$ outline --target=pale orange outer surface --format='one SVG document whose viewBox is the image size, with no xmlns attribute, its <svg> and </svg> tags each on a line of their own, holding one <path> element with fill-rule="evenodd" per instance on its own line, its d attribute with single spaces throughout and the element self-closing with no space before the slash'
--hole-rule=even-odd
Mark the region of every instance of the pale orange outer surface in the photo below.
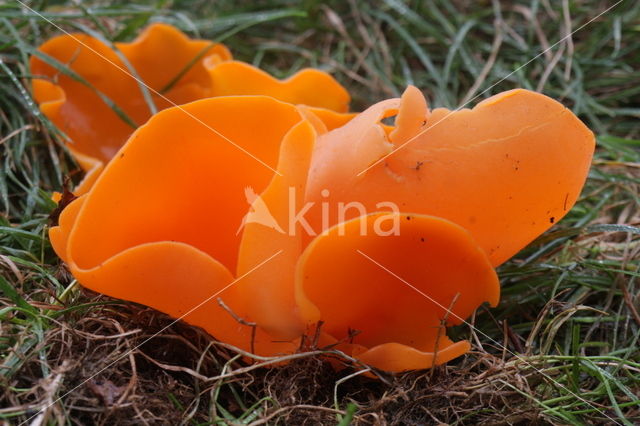
<svg viewBox="0 0 640 426">
<path fill-rule="evenodd" d="M 231 54 L 225 46 L 204 40 L 194 40 L 168 24 L 155 23 L 146 28 L 136 40 L 130 43 L 114 43 L 115 50 L 96 38 L 79 33 L 54 37 L 39 47 L 40 54 L 65 65 L 93 88 L 58 70 L 37 55 L 32 56 L 31 63 L 33 94 L 43 113 L 69 138 L 67 146 L 87 173 L 85 181 L 74 191 L 78 196 L 89 189 L 105 165 L 139 125 L 144 124 L 152 114 L 136 76 L 146 85 L 157 110 L 207 97 L 227 95 L 265 95 L 293 103 L 328 109 L 342 113 L 347 111 L 350 98 L 348 92 L 328 74 L 314 69 L 306 69 L 285 80 L 281 81 L 248 64 L 232 60 Z M 100 98 L 104 95 L 126 114 L 134 123 L 128 123 Z M 173 80 L 187 70 L 178 80 Z"/>
<path fill-rule="evenodd" d="M 401 211 L 420 213 L 445 218 L 469 230 L 496 266 L 514 255 L 564 216 L 576 202 L 587 176 L 595 144 L 593 133 L 569 110 L 557 102 L 541 94 L 520 89 L 501 93 L 482 102 L 474 108 L 454 112 L 441 108 L 429 112 L 423 96 L 415 87 L 409 87 L 401 99 L 393 99 L 376 104 L 342 127 L 321 136 L 312 163 L 306 195 L 308 201 L 336 203 L 341 202 L 362 202 L 371 212 L 378 202 L 393 201 Z M 397 111 L 399 126 L 388 135 L 379 120 Z M 315 230 L 321 228 L 320 208 L 308 213 Z M 329 197 L 322 196 L 323 190 L 329 190 Z M 358 214 L 352 209 L 351 218 Z"/>
<path fill-rule="evenodd" d="M 337 114 L 257 96 L 208 98 L 184 105 L 185 110 L 224 136 L 217 135 L 176 107 L 162 111 L 137 130 L 105 169 L 90 192 L 68 205 L 50 234 L 52 244 L 80 283 L 98 292 L 141 303 L 201 327 L 220 340 L 265 356 L 296 352 L 303 332 L 313 334 L 317 321 L 323 321 L 321 340 L 372 366 L 389 371 L 426 368 L 453 359 L 469 350 L 469 342 L 453 342 L 445 335 L 445 326 L 463 322 L 483 301 L 495 306 L 499 300 L 499 283 L 493 267 L 547 228 L 530 224 L 548 210 L 559 219 L 578 197 L 593 149 L 592 135 L 572 114 L 548 98 L 525 91 L 507 92 L 470 109 L 452 114 L 448 132 L 424 134 L 358 177 L 359 172 L 399 146 L 444 112 L 438 109 L 429 114 L 420 91 L 410 87 L 402 98 L 383 101 L 349 121 Z M 368 210 L 341 223 L 334 219 L 317 235 L 309 235 L 299 226 L 289 230 L 289 202 L 294 195 L 296 208 L 310 201 L 329 203 L 332 212 L 339 201 L 363 201 Z M 244 196 L 251 186 L 282 230 L 247 220 L 259 210 L 256 201 L 251 209 Z M 259 324 L 255 343 L 251 345 L 251 328 L 238 322 L 216 302 L 219 296 L 236 315 Z M 374 230 L 383 221 L 399 223 L 399 235 L 379 235 Z M 380 118 L 399 112 L 396 128 L 379 126 Z M 317 229 L 323 226 L 314 209 L 306 216 Z M 399 211 L 375 207 L 379 201 L 395 202 Z M 508 207 L 493 204 L 511 196 L 518 200 Z M 514 193 L 513 180 L 530 195 Z M 562 144 L 565 160 L 549 143 Z M 542 169 L 540 153 L 547 153 L 546 170 Z M 549 125 L 558 135 L 539 132 Z M 440 198 L 457 203 L 450 210 Z M 473 191 L 484 191 L 483 203 Z M 349 329 L 361 331 L 350 340 Z M 506 154 L 520 167 L 515 171 Z M 459 223 L 470 214 L 476 220 Z M 563 195 L 559 207 L 555 197 Z"/>
</svg>

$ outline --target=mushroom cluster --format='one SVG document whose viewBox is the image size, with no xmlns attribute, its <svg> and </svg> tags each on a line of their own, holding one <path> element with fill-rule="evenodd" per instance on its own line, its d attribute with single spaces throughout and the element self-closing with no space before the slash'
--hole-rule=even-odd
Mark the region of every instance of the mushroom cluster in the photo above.
<svg viewBox="0 0 640 426">
<path fill-rule="evenodd" d="M 44 113 L 67 134 L 69 149 L 89 172 L 74 201 L 65 207 L 49 235 L 54 249 L 82 286 L 107 295 L 146 305 L 202 328 L 219 340 L 266 357 L 298 351 L 305 336 L 315 336 L 318 347 L 333 347 L 368 365 L 391 372 L 432 367 L 468 352 L 470 343 L 448 339 L 445 327 L 462 323 L 483 302 L 496 306 L 501 292 L 495 269 L 563 217 L 577 200 L 588 171 L 594 148 L 594 136 L 574 114 L 557 102 L 539 93 L 518 89 L 498 94 L 467 110 L 429 109 L 422 92 L 410 85 L 401 98 L 384 100 L 357 114 L 347 112 L 348 92 L 326 73 L 307 69 L 282 82 L 246 64 L 232 61 L 226 48 L 203 41 L 192 41 L 171 27 L 155 24 L 133 43 L 117 45 L 141 80 L 149 86 L 160 111 L 152 115 L 134 78 L 101 62 L 108 58 L 119 64 L 119 54 L 89 36 L 64 36 L 45 43 L 40 51 L 67 65 L 92 84 L 94 89 L 58 75 L 41 58 L 33 58 L 34 94 Z M 105 104 L 104 95 L 113 100 L 140 126 L 133 130 Z M 166 92 L 161 89 L 195 57 L 201 58 Z M 87 157 L 98 167 L 85 167 Z M 392 126 L 382 119 L 395 116 Z"/>
<path fill-rule="evenodd" d="M 77 196 L 87 192 L 106 164 L 124 144 L 136 128 L 143 124 L 156 112 L 165 108 L 215 96 L 244 95 L 262 95 L 274 97 L 283 101 L 346 112 L 350 99 L 348 92 L 327 73 L 313 69 L 304 69 L 283 82 L 247 63 L 232 60 L 232 55 L 224 45 L 203 40 L 192 40 L 177 29 L 167 24 L 156 23 L 149 26 L 132 43 L 115 43 L 111 46 L 92 36 L 80 33 L 60 35 L 45 42 L 31 58 L 32 83 L 33 95 L 41 110 L 68 138 L 66 144 L 70 152 L 86 172 L 85 179 L 74 191 Z"/>
</svg>

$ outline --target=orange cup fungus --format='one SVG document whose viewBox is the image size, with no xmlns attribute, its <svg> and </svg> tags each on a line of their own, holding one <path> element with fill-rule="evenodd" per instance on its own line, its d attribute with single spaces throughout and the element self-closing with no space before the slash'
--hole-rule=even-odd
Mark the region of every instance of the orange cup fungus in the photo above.
<svg viewBox="0 0 640 426">
<path fill-rule="evenodd" d="M 232 95 L 266 95 L 288 102 L 344 112 L 348 109 L 349 93 L 328 74 L 314 69 L 305 69 L 285 80 L 279 80 L 248 64 L 232 60 L 232 55 L 224 45 L 203 40 L 190 39 L 177 29 L 167 24 L 155 23 L 146 28 L 138 38 L 130 43 L 114 43 L 112 48 L 97 38 L 81 33 L 57 36 L 42 44 L 31 60 L 33 94 L 43 113 L 68 137 L 67 147 L 86 173 L 85 180 L 73 191 L 78 195 L 86 193 L 107 163 L 137 128 L 148 120 L 155 111 L 208 97 Z M 61 70 L 57 63 L 66 66 L 67 70 Z"/>
<path fill-rule="evenodd" d="M 520 89 L 504 92 L 482 101 L 474 108 L 455 111 L 439 108 L 430 111 L 421 92 L 416 87 L 409 87 L 400 99 L 391 99 L 374 105 L 340 128 L 320 137 L 308 178 L 307 200 L 319 202 L 360 202 L 370 211 L 378 202 L 393 200 L 401 210 L 445 218 L 467 229 L 488 255 L 493 266 L 497 266 L 514 255 L 564 216 L 576 202 L 587 176 L 595 145 L 593 133 L 568 109 L 561 104 L 539 93 Z M 316 208 L 309 212 L 309 221 L 313 227 L 321 223 L 321 210 Z M 380 125 L 381 118 L 396 114 L 396 128 Z M 346 218 L 356 217 L 357 211 L 350 211 Z"/>
<path fill-rule="evenodd" d="M 158 113 L 136 131 L 114 157 L 90 191 L 74 201 L 61 213 L 59 225 L 49 230 L 53 247 L 83 286 L 111 296 L 144 304 L 201 327 L 219 340 L 261 355 L 288 354 L 299 349 L 301 336 L 318 331 L 321 345 L 330 345 L 367 364 L 390 372 L 426 368 L 451 360 L 470 350 L 468 341 L 452 342 L 444 332 L 444 326 L 462 323 L 483 301 L 495 306 L 499 300 L 499 283 L 494 269 L 568 212 L 584 184 L 594 146 L 594 136 L 570 111 L 548 97 L 524 90 L 512 90 L 487 99 L 470 111 L 429 110 L 421 92 L 410 86 L 401 98 L 380 102 L 349 121 L 340 115 L 260 96 L 228 96 L 205 99 Z M 381 124 L 382 118 L 397 114 L 395 127 Z M 337 207 L 356 202 L 337 214 Z M 257 323 L 255 336 L 247 322 Z"/>
</svg>

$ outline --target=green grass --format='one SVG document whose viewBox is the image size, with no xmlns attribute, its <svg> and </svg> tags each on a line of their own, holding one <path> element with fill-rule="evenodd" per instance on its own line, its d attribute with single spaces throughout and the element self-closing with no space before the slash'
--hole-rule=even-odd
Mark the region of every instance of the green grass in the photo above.
<svg viewBox="0 0 640 426">
<path fill-rule="evenodd" d="M 42 41 L 60 31 L 13 0 L 0 4 L 0 418 L 18 424 L 56 401 L 41 417 L 47 424 L 153 422 L 201 424 L 250 423 L 372 423 L 377 421 L 413 423 L 628 424 L 640 423 L 640 112 L 640 3 L 626 0 L 547 53 L 539 53 L 590 20 L 614 2 L 584 1 L 377 1 L 197 1 L 108 2 L 30 1 L 29 5 L 66 30 L 90 30 L 110 41 L 130 40 L 150 21 L 162 20 L 178 26 L 191 35 L 225 42 L 236 56 L 282 78 L 305 66 L 319 67 L 333 73 L 353 94 L 353 110 L 359 110 L 378 100 L 399 95 L 408 83 L 422 88 L 432 106 L 456 107 L 472 98 L 471 105 L 492 94 L 518 86 L 540 91 L 565 103 L 597 134 L 598 148 L 582 198 L 567 217 L 499 270 L 504 295 L 497 309 L 480 309 L 473 320 L 477 333 L 464 326 L 452 331 L 456 338 L 472 338 L 474 352 L 446 367 L 371 380 L 348 369 L 336 372 L 319 357 L 306 354 L 282 369 L 247 368 L 236 353 L 184 324 L 173 325 L 145 344 L 145 340 L 171 321 L 147 308 L 89 293 L 77 286 L 51 249 L 47 238 L 48 216 L 54 207 L 49 193 L 62 187 L 66 175 L 78 180 L 78 168 L 60 145 L 58 132 L 40 113 L 29 95 L 28 57 Z M 142 344 L 132 355 L 126 351 Z M 103 368 L 95 379 L 84 381 Z"/>
</svg>

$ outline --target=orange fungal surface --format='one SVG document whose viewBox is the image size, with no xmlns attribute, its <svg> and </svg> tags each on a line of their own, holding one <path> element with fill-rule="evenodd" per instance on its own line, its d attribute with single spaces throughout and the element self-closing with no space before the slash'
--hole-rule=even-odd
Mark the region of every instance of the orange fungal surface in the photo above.
<svg viewBox="0 0 640 426">
<path fill-rule="evenodd" d="M 177 108 L 163 110 L 137 130 L 105 169 L 91 190 L 71 203 L 61 214 L 58 226 L 49 231 L 55 251 L 65 260 L 74 276 L 86 287 L 111 296 L 148 305 L 175 317 L 185 316 L 187 322 L 202 327 L 220 340 L 263 355 L 290 353 L 298 346 L 291 342 L 277 342 L 260 327 L 253 343 L 251 327 L 238 323 L 231 313 L 250 320 L 251 294 L 241 284 L 242 279 L 260 265 L 251 263 L 235 277 L 243 234 L 238 230 L 249 207 L 244 190 L 250 187 L 259 194 L 268 189 L 276 168 L 288 170 L 296 166 L 287 158 L 306 154 L 296 152 L 302 141 L 312 146 L 314 138 L 313 130 L 294 106 L 266 97 L 217 97 L 190 103 L 183 107 L 190 115 Z M 264 248 L 265 259 L 275 254 L 273 261 L 279 261 L 277 252 Z M 283 309 L 279 314 L 290 319 L 290 313 Z M 211 127 L 230 140 L 211 132 Z M 218 297 L 222 300 L 230 312 L 219 304 Z"/>
<path fill-rule="evenodd" d="M 497 95 L 468 110 L 453 112 L 442 109 L 429 110 L 422 94 L 411 86 L 401 98 L 383 101 L 354 116 L 328 110 L 338 104 L 315 107 L 291 104 L 268 96 L 218 96 L 163 110 L 134 132 L 95 181 L 93 187 L 66 207 L 49 233 L 53 247 L 82 285 L 107 295 L 144 304 L 202 328 L 221 341 L 264 356 L 295 353 L 300 348 L 304 334 L 317 336 L 318 345 L 329 345 L 366 364 L 391 372 L 432 367 L 459 356 L 470 350 L 470 342 L 450 340 L 445 327 L 463 323 L 481 303 L 498 304 L 500 289 L 494 268 L 566 214 L 579 195 L 593 151 L 593 136 L 574 115 L 552 99 L 532 92 L 516 90 Z M 382 119 L 396 114 L 396 126 L 380 125 Z M 354 207 L 336 214 L 348 202 Z"/>
<path fill-rule="evenodd" d="M 466 230 L 443 219 L 414 214 L 376 213 L 357 218 L 337 225 L 315 238 L 306 249 L 299 262 L 296 280 L 296 294 L 302 317 L 311 323 L 323 321 L 321 330 L 338 340 L 350 343 L 351 355 L 360 360 L 383 370 L 396 371 L 429 367 L 446 362 L 468 351 L 468 342 L 452 342 L 447 336 L 445 330 L 446 325 L 461 324 L 483 301 L 495 306 L 499 300 L 499 281 L 487 257 Z M 382 233 L 376 226 L 386 230 L 395 219 L 399 225 L 397 235 Z M 358 334 L 350 339 L 348 330 L 358 330 Z"/>
<path fill-rule="evenodd" d="M 402 98 L 383 101 L 371 107 L 343 126 L 321 136 L 311 166 L 306 196 L 309 202 L 322 203 L 359 202 L 372 212 L 378 202 L 393 201 L 400 210 L 445 218 L 469 230 L 480 245 L 488 254 L 494 266 L 500 265 L 564 216 L 576 202 L 586 178 L 594 149 L 594 134 L 570 111 L 557 102 L 541 94 L 521 89 L 504 92 L 479 103 L 475 108 L 450 111 L 441 107 L 429 112 L 423 96 L 417 88 L 409 86 Z M 322 229 L 321 210 L 317 208 L 309 213 L 309 221 L 315 229 Z M 381 118 L 397 113 L 396 127 L 389 132 L 380 123 Z M 351 210 L 347 218 L 357 216 L 358 212 Z M 337 222 L 335 215 L 329 224 Z"/>
<path fill-rule="evenodd" d="M 106 164 L 137 128 L 148 120 L 155 111 L 208 97 L 230 95 L 266 95 L 292 103 L 305 104 L 319 109 L 326 108 L 337 113 L 347 112 L 350 97 L 346 90 L 329 75 L 319 70 L 305 69 L 286 80 L 281 81 L 248 64 L 231 60 L 231 54 L 224 45 L 202 40 L 190 39 L 176 28 L 166 24 L 154 23 L 145 29 L 137 39 L 130 43 L 114 43 L 112 47 L 97 38 L 81 33 L 57 36 L 44 43 L 31 58 L 32 85 L 34 97 L 43 112 L 68 138 L 67 147 L 87 174 L 84 181 L 73 191 L 78 195 L 85 193 L 91 186 Z M 341 121 L 340 117 L 327 112 L 327 119 Z M 61 70 L 55 64 L 64 66 L 68 70 Z"/>
</svg>

